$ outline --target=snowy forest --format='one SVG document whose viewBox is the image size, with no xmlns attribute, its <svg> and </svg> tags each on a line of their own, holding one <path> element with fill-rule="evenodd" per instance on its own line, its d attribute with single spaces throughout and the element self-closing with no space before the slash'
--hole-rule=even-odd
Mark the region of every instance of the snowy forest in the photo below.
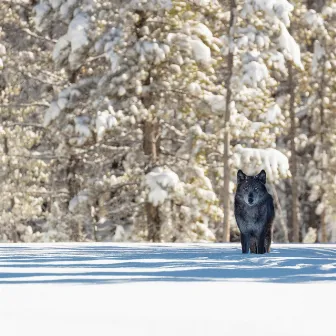
<svg viewBox="0 0 336 336">
<path fill-rule="evenodd" d="M 189 242 L 218 242 L 239 241 L 239 233 L 233 213 L 233 202 L 238 168 L 250 175 L 266 170 L 268 191 L 272 194 L 276 209 L 274 242 L 336 242 L 336 3 L 331 0 L 114 0 L 0 0 L 0 151 L 1 165 L 0 242 L 116 241 Z"/>
</svg>

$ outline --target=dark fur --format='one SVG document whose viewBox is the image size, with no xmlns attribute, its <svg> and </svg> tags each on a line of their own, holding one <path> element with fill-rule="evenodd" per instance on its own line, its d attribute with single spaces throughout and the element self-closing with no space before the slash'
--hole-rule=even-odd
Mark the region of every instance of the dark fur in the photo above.
<svg viewBox="0 0 336 336">
<path fill-rule="evenodd" d="M 267 191 L 265 184 L 266 184 L 266 173 L 263 169 L 257 176 L 246 176 L 240 169 L 237 174 L 237 189 L 235 197 L 234 210 L 236 219 L 241 235 L 242 254 L 251 251 L 251 253 L 263 254 L 266 252 L 270 252 L 270 248 L 272 236 L 272 223 L 275 215 L 274 211 L 273 198 Z"/>
</svg>

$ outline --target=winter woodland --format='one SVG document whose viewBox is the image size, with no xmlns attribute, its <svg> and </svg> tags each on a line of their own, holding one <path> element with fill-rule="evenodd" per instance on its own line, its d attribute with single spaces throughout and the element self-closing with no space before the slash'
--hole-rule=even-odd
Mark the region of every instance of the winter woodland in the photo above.
<svg viewBox="0 0 336 336">
<path fill-rule="evenodd" d="M 266 169 L 269 190 L 275 201 L 274 242 L 336 242 L 336 3 L 331 0 L 146 0 L 0 0 L 0 153 L 1 163 L 0 242 L 115 241 L 194 242 L 237 241 L 239 236 L 232 205 L 238 168 L 251 175 Z"/>
</svg>

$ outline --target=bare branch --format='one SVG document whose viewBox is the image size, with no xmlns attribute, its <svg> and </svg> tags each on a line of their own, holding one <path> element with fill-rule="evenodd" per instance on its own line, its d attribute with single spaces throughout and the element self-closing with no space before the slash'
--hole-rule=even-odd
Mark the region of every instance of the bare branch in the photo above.
<svg viewBox="0 0 336 336">
<path fill-rule="evenodd" d="M 47 107 L 51 106 L 47 103 L 43 102 L 37 102 L 33 103 L 18 103 L 4 104 L 0 104 L 0 107 L 7 108 L 17 108 L 28 107 L 39 106 L 43 107 Z"/>
<path fill-rule="evenodd" d="M 17 5 L 23 7 L 27 9 L 29 9 L 29 6 L 28 5 L 23 3 L 24 2 L 17 0 L 19 1 L 11 0 L 2 0 L 2 4 L 3 3 L 11 5 Z"/>
<path fill-rule="evenodd" d="M 2 123 L 3 127 L 13 127 L 17 126 L 24 127 L 31 127 L 45 129 L 45 127 L 39 124 L 27 123 L 11 122 L 12 123 L 4 122 Z"/>
<path fill-rule="evenodd" d="M 57 43 L 57 40 L 46 38 L 48 37 L 45 37 L 38 35 L 30 30 L 29 28 L 26 28 L 22 29 L 22 31 L 28 34 L 28 35 L 41 40 L 49 42 L 55 44 Z"/>
<path fill-rule="evenodd" d="M 104 53 L 97 56 L 91 57 L 89 57 L 85 62 L 85 63 L 89 63 L 98 59 L 102 58 L 106 56 L 106 53 Z"/>
<path fill-rule="evenodd" d="M 38 77 L 35 77 L 29 74 L 22 71 L 19 72 L 21 72 L 23 76 L 27 77 L 33 80 L 35 80 L 43 84 L 45 84 L 55 86 L 61 87 L 64 86 L 65 83 L 60 83 L 50 82 L 46 80 L 44 80 Z"/>
</svg>

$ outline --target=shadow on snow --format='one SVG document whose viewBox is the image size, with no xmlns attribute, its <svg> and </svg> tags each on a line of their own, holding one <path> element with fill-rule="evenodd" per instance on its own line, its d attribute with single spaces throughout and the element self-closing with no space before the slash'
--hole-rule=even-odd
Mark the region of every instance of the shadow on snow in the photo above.
<svg viewBox="0 0 336 336">
<path fill-rule="evenodd" d="M 135 246 L 109 245 L 87 245 L 83 244 L 66 247 L 36 245 L 22 246 L 0 246 L 0 284 L 56 283 L 97 284 L 154 281 L 246 281 L 284 283 L 296 283 L 330 281 L 336 281 L 336 247 L 295 247 L 290 245 L 278 247 L 275 244 L 271 253 L 264 255 L 242 255 L 239 245 L 217 245 L 209 248 L 205 245 L 172 246 L 160 245 Z"/>
</svg>

